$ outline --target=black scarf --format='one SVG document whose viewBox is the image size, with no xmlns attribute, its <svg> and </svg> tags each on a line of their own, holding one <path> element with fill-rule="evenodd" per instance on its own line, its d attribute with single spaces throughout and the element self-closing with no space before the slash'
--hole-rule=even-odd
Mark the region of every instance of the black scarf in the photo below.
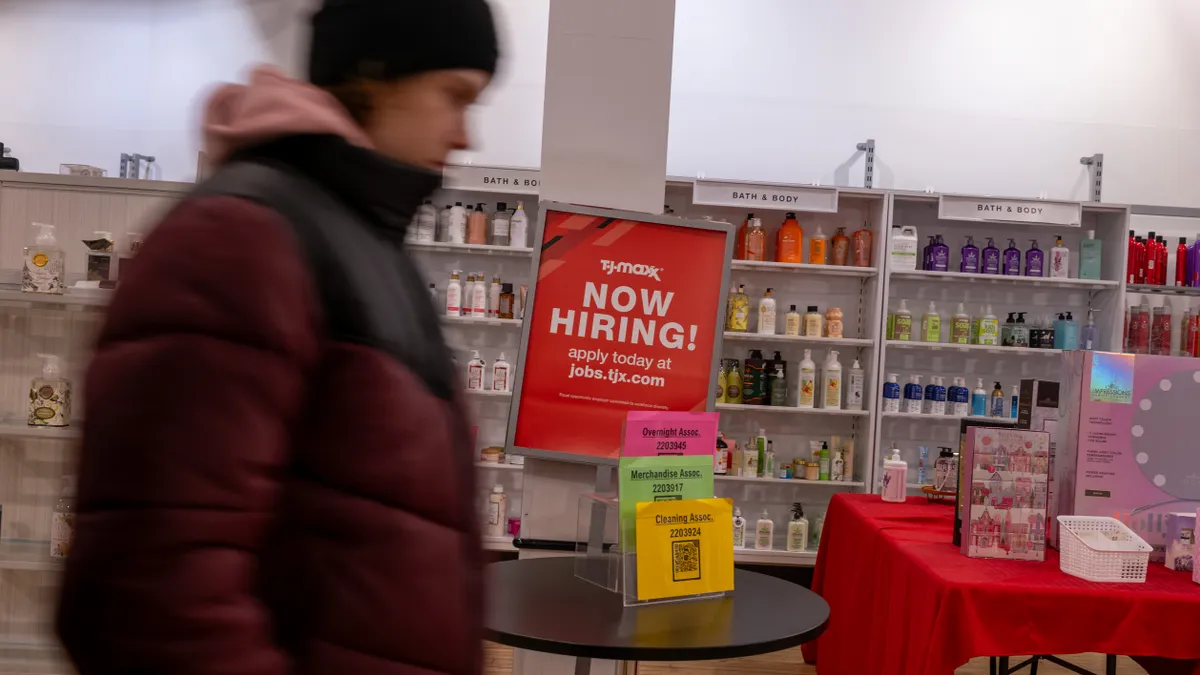
<svg viewBox="0 0 1200 675">
<path fill-rule="evenodd" d="M 441 174 L 399 163 L 371 150 L 355 146 L 337 135 L 315 135 L 288 136 L 242 150 L 230 158 L 230 162 L 245 159 L 286 165 L 328 190 L 341 201 L 384 232 L 389 239 L 400 245 L 416 210 L 441 184 Z"/>
</svg>

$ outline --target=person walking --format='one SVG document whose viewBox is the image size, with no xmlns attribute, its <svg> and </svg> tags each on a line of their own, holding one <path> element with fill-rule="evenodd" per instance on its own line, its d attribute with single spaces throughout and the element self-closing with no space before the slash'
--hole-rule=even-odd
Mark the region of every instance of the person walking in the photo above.
<svg viewBox="0 0 1200 675">
<path fill-rule="evenodd" d="M 314 17 L 308 82 L 296 81 L 269 67 L 255 70 L 246 86 L 223 86 L 208 101 L 204 126 L 206 148 L 216 172 L 161 220 L 122 279 L 99 336 L 85 386 L 87 410 L 77 496 L 77 541 L 65 569 L 57 619 L 58 634 L 81 675 L 217 675 L 479 673 L 482 666 L 482 554 L 476 510 L 472 442 L 448 348 L 422 277 L 402 242 L 416 207 L 437 188 L 449 152 L 469 146 L 464 116 L 495 72 L 499 52 L 491 12 L 484 0 L 328 0 Z"/>
</svg>

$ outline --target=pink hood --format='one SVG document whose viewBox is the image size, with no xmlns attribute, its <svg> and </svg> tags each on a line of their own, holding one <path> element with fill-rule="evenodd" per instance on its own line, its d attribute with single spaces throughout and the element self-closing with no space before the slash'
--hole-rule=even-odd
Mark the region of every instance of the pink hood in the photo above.
<svg viewBox="0 0 1200 675">
<path fill-rule="evenodd" d="M 272 66 L 261 66 L 252 71 L 248 85 L 229 84 L 219 87 L 207 101 L 202 124 L 205 150 L 212 165 L 218 165 L 239 149 L 279 137 L 298 134 L 335 134 L 358 146 L 371 148 L 372 144 L 362 129 L 354 122 L 341 104 L 330 94 L 310 84 L 289 78 Z"/>
</svg>

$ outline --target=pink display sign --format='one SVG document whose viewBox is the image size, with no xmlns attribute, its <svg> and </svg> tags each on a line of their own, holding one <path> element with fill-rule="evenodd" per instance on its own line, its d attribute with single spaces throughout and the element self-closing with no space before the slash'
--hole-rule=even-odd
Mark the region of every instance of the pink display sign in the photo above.
<svg viewBox="0 0 1200 675">
<path fill-rule="evenodd" d="M 718 431 L 719 413 L 631 411 L 627 413 L 624 428 L 622 457 L 650 457 L 664 455 L 712 455 L 715 451 Z"/>
</svg>

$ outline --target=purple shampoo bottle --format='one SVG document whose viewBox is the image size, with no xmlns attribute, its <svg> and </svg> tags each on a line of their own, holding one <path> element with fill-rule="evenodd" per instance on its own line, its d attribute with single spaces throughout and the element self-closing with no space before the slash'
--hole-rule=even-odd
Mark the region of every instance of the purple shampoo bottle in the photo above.
<svg viewBox="0 0 1200 675">
<path fill-rule="evenodd" d="M 944 242 L 941 234 L 935 236 L 936 237 L 931 249 L 931 256 L 932 270 L 942 272 L 948 271 L 949 263 L 949 248 Z"/>
<path fill-rule="evenodd" d="M 1012 276 L 1020 276 L 1021 272 L 1021 253 L 1015 245 L 1015 240 L 1010 239 L 1008 248 L 1003 252 L 1002 271 L 1003 275 Z"/>
<path fill-rule="evenodd" d="M 982 256 L 982 272 L 985 274 L 999 274 L 1001 267 L 1001 251 L 995 246 L 992 238 L 987 238 L 987 246 L 983 249 Z"/>
<path fill-rule="evenodd" d="M 966 245 L 961 248 L 961 255 L 960 272 L 965 273 L 978 273 L 980 270 L 980 250 L 974 245 L 972 237 L 968 236 Z"/>
<path fill-rule="evenodd" d="M 1032 247 L 1026 252 L 1025 259 L 1025 276 L 1032 277 L 1044 277 L 1044 252 L 1039 248 L 1036 240 L 1032 240 Z"/>
<path fill-rule="evenodd" d="M 923 250 L 923 255 L 922 270 L 928 271 L 933 269 L 932 258 L 932 253 L 935 242 L 935 236 L 929 234 L 928 236 L 929 241 Z"/>
</svg>

